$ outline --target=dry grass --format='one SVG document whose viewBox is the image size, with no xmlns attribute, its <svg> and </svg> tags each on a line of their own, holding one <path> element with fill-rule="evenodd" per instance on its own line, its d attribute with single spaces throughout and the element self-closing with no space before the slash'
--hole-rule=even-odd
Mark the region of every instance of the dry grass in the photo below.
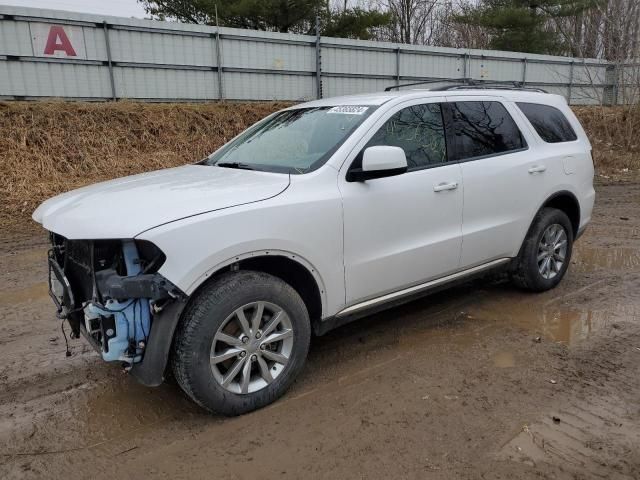
<svg viewBox="0 0 640 480">
<path fill-rule="evenodd" d="M 2 178 L 0 185 L 0 227 L 4 231 L 27 228 L 34 225 L 29 219 L 31 213 L 41 201 L 61 192 L 107 179 L 193 162 L 203 157 L 259 119 L 287 105 L 283 103 L 216 103 L 210 104 L 80 103 L 50 102 L 44 103 L 0 103 L 0 163 Z M 574 109 L 590 135 L 594 148 L 594 159 L 600 172 L 640 169 L 640 143 L 635 132 L 640 132 L 640 111 L 617 108 L 582 107 Z"/>
<path fill-rule="evenodd" d="M 632 107 L 575 107 L 574 111 L 587 133 L 593 146 L 593 153 L 594 163 L 598 172 L 602 174 L 618 174 L 626 169 L 631 172 L 640 170 L 640 107 L 636 105 Z"/>
</svg>

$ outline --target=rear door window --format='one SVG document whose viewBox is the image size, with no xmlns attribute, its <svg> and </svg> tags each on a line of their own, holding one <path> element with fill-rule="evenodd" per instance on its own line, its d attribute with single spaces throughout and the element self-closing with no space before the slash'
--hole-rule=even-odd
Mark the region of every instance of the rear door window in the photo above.
<svg viewBox="0 0 640 480">
<path fill-rule="evenodd" d="M 506 109 L 500 102 L 492 101 L 464 101 L 448 103 L 449 117 L 447 128 L 454 147 L 454 159 L 459 161 L 507 153 L 520 150 L 526 148 L 526 143 L 517 125 Z"/>
<path fill-rule="evenodd" d="M 521 110 L 539 135 L 546 143 L 557 143 L 577 140 L 577 136 L 569 122 L 561 111 L 554 107 L 540 104 L 519 102 L 517 105 Z"/>
</svg>

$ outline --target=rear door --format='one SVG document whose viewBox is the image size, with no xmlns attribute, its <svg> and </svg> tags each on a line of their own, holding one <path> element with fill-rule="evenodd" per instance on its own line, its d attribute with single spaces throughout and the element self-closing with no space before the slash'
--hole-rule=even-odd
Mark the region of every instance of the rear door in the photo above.
<svg viewBox="0 0 640 480">
<path fill-rule="evenodd" d="M 461 164 L 464 189 L 464 204 L 463 211 L 461 268 L 467 268 L 497 259 L 516 255 L 532 219 L 530 211 L 543 201 L 549 178 L 556 174 L 557 165 L 550 164 L 538 155 L 539 149 L 531 148 L 537 141 L 519 113 L 515 105 L 499 97 L 485 96 L 449 96 L 446 110 L 447 130 L 452 148 L 452 157 Z"/>
</svg>

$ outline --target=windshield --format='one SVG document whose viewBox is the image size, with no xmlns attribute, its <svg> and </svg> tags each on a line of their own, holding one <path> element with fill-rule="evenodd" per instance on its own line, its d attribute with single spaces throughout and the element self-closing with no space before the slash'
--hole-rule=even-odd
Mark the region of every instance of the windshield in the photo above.
<svg viewBox="0 0 640 480">
<path fill-rule="evenodd" d="M 346 105 L 329 107 L 303 108 L 278 112 L 251 127 L 237 138 L 210 156 L 204 163 L 221 167 L 250 169 L 298 174 L 308 172 L 322 166 L 334 152 L 374 109 L 374 106 L 363 106 Z"/>
</svg>

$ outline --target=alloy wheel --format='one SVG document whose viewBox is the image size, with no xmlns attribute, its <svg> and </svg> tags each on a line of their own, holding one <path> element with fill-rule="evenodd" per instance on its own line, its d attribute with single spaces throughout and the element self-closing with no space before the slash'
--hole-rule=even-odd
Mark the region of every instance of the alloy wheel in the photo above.
<svg viewBox="0 0 640 480">
<path fill-rule="evenodd" d="M 283 372 L 289 361 L 293 349 L 294 335 L 291 320 L 283 309 L 270 302 L 259 301 L 247 304 L 235 310 L 224 320 L 214 336 L 211 348 L 210 359 L 211 368 L 215 379 L 224 388 L 232 393 L 241 394 L 253 393 L 268 386 Z"/>
<path fill-rule="evenodd" d="M 566 259 L 568 239 L 565 229 L 561 224 L 551 224 L 545 231 L 538 246 L 537 261 L 539 273 L 546 279 L 551 279 L 558 275 L 562 268 Z"/>
</svg>

